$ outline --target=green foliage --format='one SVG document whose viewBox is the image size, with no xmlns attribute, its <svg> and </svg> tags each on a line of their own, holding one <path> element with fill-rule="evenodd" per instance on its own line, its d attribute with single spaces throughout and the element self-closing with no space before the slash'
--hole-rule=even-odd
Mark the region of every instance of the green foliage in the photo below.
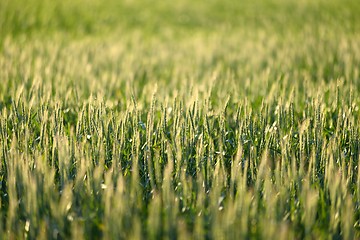
<svg viewBox="0 0 360 240">
<path fill-rule="evenodd" d="M 350 0 L 298 1 L 273 0 L 263 1 L 149 1 L 87 1 L 1 0 L 0 8 L 0 237 L 6 239 L 139 239 L 184 238 L 227 239 L 324 239 L 333 238 L 349 239 L 360 238 L 360 210 L 359 115 L 360 67 L 359 3 Z"/>
</svg>

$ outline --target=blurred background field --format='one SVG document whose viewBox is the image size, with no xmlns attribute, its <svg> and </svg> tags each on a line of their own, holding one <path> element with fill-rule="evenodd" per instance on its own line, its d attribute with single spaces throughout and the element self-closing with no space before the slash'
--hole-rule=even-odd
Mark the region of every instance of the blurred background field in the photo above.
<svg viewBox="0 0 360 240">
<path fill-rule="evenodd" d="M 348 82 L 358 80 L 359 52 L 359 3 L 355 1 L 304 1 L 205 1 L 105 1 L 38 1 L 2 0 L 0 8 L 0 37 L 2 52 L 2 69 L 6 69 L 2 74 L 12 76 L 3 78 L 2 90 L 10 93 L 17 84 L 7 83 L 9 79 L 31 86 L 35 79 L 43 79 L 43 71 L 33 71 L 37 67 L 52 73 L 57 72 L 56 76 L 41 83 L 46 85 L 53 84 L 52 92 L 64 93 L 69 85 L 81 87 L 80 95 L 101 94 L 110 99 L 129 99 L 128 93 L 133 93 L 140 98 L 144 95 L 151 95 L 154 83 L 158 85 L 159 93 L 167 97 L 185 89 L 179 86 L 187 86 L 186 91 L 190 88 L 202 88 L 202 91 L 208 91 L 211 85 L 235 85 L 225 91 L 220 91 L 218 87 L 213 87 L 215 94 L 254 97 L 267 97 L 274 80 L 285 85 L 283 89 L 294 87 L 296 92 L 301 90 L 304 82 L 315 82 L 317 86 L 342 79 Z M 25 72 L 32 75 L 38 75 L 37 78 L 24 76 Z M 261 81 L 256 81 L 260 75 Z"/>
<path fill-rule="evenodd" d="M 0 0 L 0 203 L 0 234 L 6 238 L 55 239 L 79 238 L 94 239 L 151 238 L 198 238 L 213 239 L 268 238 L 272 239 L 307 238 L 360 238 L 360 192 L 359 142 L 360 40 L 360 2 L 352 0 L 299 0 L 234 1 L 226 0 L 192 1 L 188 0 L 170 1 L 147 0 L 137 1 L 94 0 L 62 1 L 30 0 Z"/>
<path fill-rule="evenodd" d="M 360 4 L 356 1 L 346 0 L 341 2 L 334 0 L 326 1 L 322 0 L 314 2 L 309 0 L 293 1 L 276 0 L 268 1 L 246 1 L 236 2 L 227 0 L 223 1 L 211 0 L 206 2 L 202 1 L 191 2 L 184 0 L 174 2 L 168 1 L 145 0 L 141 1 L 117 1 L 109 0 L 105 2 L 96 0 L 80 0 L 75 2 L 67 0 L 51 2 L 43 0 L 31 1 L 13 0 L 2 0 L 1 5 L 1 27 L 2 35 L 9 34 L 54 33 L 52 32 L 63 31 L 70 33 L 81 33 L 88 34 L 122 30 L 140 30 L 154 36 L 168 32 L 212 32 L 216 30 L 235 30 L 243 27 L 250 31 L 267 30 L 273 34 L 288 33 L 310 27 L 315 29 L 327 27 L 334 31 L 339 30 L 354 33 L 359 26 L 357 10 Z"/>
</svg>

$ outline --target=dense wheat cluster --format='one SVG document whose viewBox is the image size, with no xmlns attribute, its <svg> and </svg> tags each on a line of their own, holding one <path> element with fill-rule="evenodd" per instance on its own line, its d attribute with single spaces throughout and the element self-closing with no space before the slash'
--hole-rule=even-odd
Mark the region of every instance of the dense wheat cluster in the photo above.
<svg viewBox="0 0 360 240">
<path fill-rule="evenodd" d="M 360 97 L 360 2 L 349 0 L 300 0 L 233 1 L 229 0 L 192 1 L 188 0 L 173 1 L 147 0 L 138 1 L 92 0 L 88 1 L 0 0 L 0 239 L 278 239 L 360 239 L 360 132 L 359 111 Z"/>
</svg>

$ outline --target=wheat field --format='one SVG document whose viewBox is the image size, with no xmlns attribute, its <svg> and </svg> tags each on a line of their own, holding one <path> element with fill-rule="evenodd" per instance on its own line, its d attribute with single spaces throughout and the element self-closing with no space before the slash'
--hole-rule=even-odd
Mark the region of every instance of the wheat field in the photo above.
<svg viewBox="0 0 360 240">
<path fill-rule="evenodd" d="M 16 0 L 0 0 L 0 239 L 356 239 L 360 238 L 360 112 L 360 2 L 351 0 L 292 0 L 240 1 L 222 0 L 196 1 L 124 0 L 120 1 L 80 0 L 76 1 Z"/>
</svg>

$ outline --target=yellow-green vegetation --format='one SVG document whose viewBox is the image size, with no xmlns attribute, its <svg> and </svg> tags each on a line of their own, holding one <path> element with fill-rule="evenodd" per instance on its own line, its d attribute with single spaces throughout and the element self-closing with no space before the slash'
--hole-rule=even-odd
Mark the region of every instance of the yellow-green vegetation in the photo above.
<svg viewBox="0 0 360 240">
<path fill-rule="evenodd" d="M 223 0 L 193 1 L 144 0 L 140 1 L 62 0 L 0 0 L 0 239 L 7 239 L 236 239 L 360 239 L 360 124 L 359 119 L 360 87 L 360 2 L 355 0 L 291 0 L 241 1 Z"/>
</svg>

